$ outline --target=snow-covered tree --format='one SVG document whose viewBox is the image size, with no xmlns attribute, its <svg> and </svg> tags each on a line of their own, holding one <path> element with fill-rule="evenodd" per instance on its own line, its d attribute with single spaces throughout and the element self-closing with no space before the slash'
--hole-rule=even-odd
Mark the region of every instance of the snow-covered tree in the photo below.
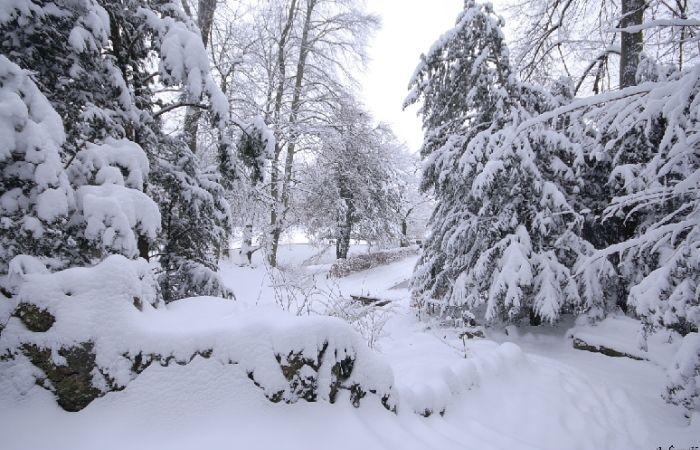
<svg viewBox="0 0 700 450">
<path fill-rule="evenodd" d="M 76 244 L 66 239 L 65 232 L 70 215 L 75 205 L 75 196 L 61 162 L 61 148 L 66 137 L 60 117 L 41 93 L 28 74 L 4 56 L 0 55 L 0 261 L 0 273 L 7 273 L 9 261 L 19 254 L 29 254 L 47 258 L 58 258 L 69 247 Z"/>
<path fill-rule="evenodd" d="M 226 242 L 231 224 L 230 209 L 220 182 L 232 180 L 236 173 L 231 130 L 234 124 L 229 115 L 228 102 L 210 72 L 209 63 L 199 30 L 176 3 L 167 1 L 127 0 L 104 2 L 89 0 L 60 0 L 56 2 L 19 1 L 3 7 L 0 14 L 1 44 L 3 52 L 25 69 L 32 71 L 39 87 L 47 93 L 52 106 L 64 120 L 66 139 L 56 134 L 61 143 L 59 161 L 75 192 L 75 208 L 68 221 L 63 249 L 76 248 L 64 261 L 65 265 L 95 263 L 111 252 L 131 257 L 156 257 L 162 268 L 161 281 L 166 299 L 195 294 L 230 295 L 215 273 L 220 245 Z M 217 168 L 206 167 L 187 145 L 187 133 L 171 134 L 169 128 L 186 106 L 206 112 L 217 135 Z M 158 204 L 154 211 L 152 198 Z"/>
<path fill-rule="evenodd" d="M 427 223 L 432 212 L 434 204 L 431 197 L 420 189 L 421 175 L 420 159 L 417 154 L 409 153 L 404 144 L 393 143 L 395 149 L 396 159 L 392 162 L 398 173 L 398 182 L 399 186 L 398 201 L 399 208 L 398 212 L 399 224 L 401 233 L 399 245 L 403 247 L 408 246 L 413 241 L 423 241 L 427 230 Z"/>
<path fill-rule="evenodd" d="M 228 102 L 210 72 L 208 60 L 200 32 L 175 3 L 138 0 L 126 0 L 118 2 L 107 2 L 104 6 L 110 17 L 110 51 L 135 100 L 135 120 L 130 122 L 127 135 L 146 151 L 152 170 L 145 190 L 160 206 L 163 232 L 154 246 L 140 240 L 139 247 L 141 257 L 157 256 L 163 271 L 160 280 L 166 300 L 194 294 L 231 295 L 215 274 L 220 245 L 226 241 L 230 228 L 230 209 L 220 182 L 222 174 L 230 177 L 235 161 L 230 140 Z M 215 128 L 219 131 L 218 158 L 220 171 L 212 171 L 202 166 L 199 159 L 188 145 L 186 132 L 169 137 L 165 129 L 170 111 L 193 107 L 209 113 Z M 164 97 L 157 92 L 163 88 L 177 92 L 176 96 Z"/>
<path fill-rule="evenodd" d="M 419 305 L 444 314 L 466 310 L 488 321 L 501 320 L 514 321 L 529 315 L 531 323 L 555 322 L 563 311 L 606 309 L 603 288 L 613 274 L 612 266 L 604 259 L 588 265 L 579 284 L 573 277 L 575 267 L 593 253 L 594 246 L 580 236 L 584 218 L 577 210 L 575 200 L 580 188 L 577 174 L 584 160 L 583 147 L 567 135 L 568 123 L 553 117 L 539 122 L 532 119 L 571 101 L 571 84 L 558 83 L 551 91 L 519 82 L 511 76 L 506 49 L 500 29 L 502 24 L 490 7 L 468 2 L 455 28 L 440 39 L 419 66 L 409 101 L 423 100 L 422 112 L 426 134 L 423 151 L 428 160 L 423 182 L 434 189 L 437 205 L 431 221 L 431 233 L 414 275 L 413 289 Z"/>
<path fill-rule="evenodd" d="M 486 129 L 497 129 L 506 120 L 511 99 L 510 91 L 514 88 L 511 78 L 507 51 L 501 29 L 503 21 L 495 15 L 491 6 L 479 5 L 470 0 L 465 2 L 465 7 L 458 17 L 454 27 L 438 39 L 427 54 L 423 55 L 409 86 L 411 90 L 405 102 L 406 107 L 420 101 L 425 137 L 420 153 L 424 159 L 423 188 L 433 190 L 437 205 L 430 222 L 431 232 L 414 277 L 414 292 L 422 298 L 443 298 L 449 295 L 455 275 L 450 268 L 454 261 L 448 254 L 449 230 L 470 217 L 468 212 L 456 212 L 465 201 L 462 177 L 456 169 L 464 146 L 473 136 Z"/>
<path fill-rule="evenodd" d="M 621 271 L 629 290 L 628 302 L 642 319 L 647 333 L 662 327 L 674 329 L 682 335 L 694 335 L 700 325 L 700 197 L 698 190 L 700 179 L 700 130 L 698 119 L 700 108 L 700 65 L 668 76 L 661 73 L 636 87 L 624 90 L 614 99 L 601 98 L 601 104 L 586 115 L 586 120 L 595 120 L 601 130 L 605 130 L 607 139 L 601 151 L 611 156 L 615 162 L 611 177 L 617 193 L 606 212 L 608 217 L 618 217 L 635 224 L 633 234 L 601 251 L 605 254 L 619 254 Z M 668 399 L 687 405 L 689 392 L 697 388 L 679 386 L 681 378 L 672 376 Z M 694 365 L 700 368 L 700 358 L 689 350 L 685 355 L 692 359 L 676 362 L 677 369 Z M 626 151 L 631 157 L 620 154 Z M 684 379 L 690 383 L 693 377 Z"/>
<path fill-rule="evenodd" d="M 327 131 L 322 136 L 321 148 L 303 180 L 305 194 L 303 200 L 305 207 L 303 212 L 304 222 L 312 234 L 322 239 L 332 239 L 336 243 L 336 258 L 347 258 L 351 239 L 359 239 L 374 242 L 384 242 L 399 236 L 398 219 L 400 183 L 399 173 L 391 164 L 399 156 L 391 139 L 387 139 L 387 130 L 372 126 L 370 116 L 353 102 L 345 102 L 333 116 Z"/>
<path fill-rule="evenodd" d="M 675 64 L 681 68 L 694 64 L 699 54 L 696 43 L 700 24 L 695 18 L 700 10 L 700 2 L 693 0 L 666 1 L 662 0 L 508 0 L 502 5 L 514 25 L 511 39 L 514 50 L 514 62 L 522 78 L 527 81 L 548 82 L 565 75 L 576 79 L 576 91 L 598 93 L 635 84 L 635 75 L 642 50 L 662 62 Z"/>
<path fill-rule="evenodd" d="M 34 80 L 63 120 L 66 138 L 62 145 L 61 156 L 64 164 L 68 164 L 85 143 L 97 141 L 109 136 L 120 138 L 125 136 L 125 122 L 133 119 L 133 100 L 112 58 L 105 55 L 110 37 L 110 19 L 105 9 L 95 0 L 67 0 L 47 1 L 22 0 L 5 4 L 0 11 L 0 52 L 21 67 L 32 71 Z"/>
</svg>

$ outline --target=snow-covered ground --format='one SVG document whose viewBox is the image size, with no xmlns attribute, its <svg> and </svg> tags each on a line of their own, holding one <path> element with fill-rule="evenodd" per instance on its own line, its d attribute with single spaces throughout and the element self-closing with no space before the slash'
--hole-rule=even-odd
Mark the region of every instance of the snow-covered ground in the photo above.
<svg viewBox="0 0 700 450">
<path fill-rule="evenodd" d="M 237 297 L 237 306 L 230 311 L 242 314 L 261 309 L 286 309 L 299 314 L 331 312 L 333 299 L 355 294 L 392 300 L 374 316 L 376 322 L 371 330 L 374 350 L 392 369 L 399 410 L 394 415 L 372 398 L 354 409 L 349 402 L 272 404 L 238 367 L 198 357 L 185 366 L 149 367 L 122 391 L 109 393 L 75 414 L 62 411 L 48 392 L 36 386 L 20 399 L 0 376 L 0 446 L 3 450 L 156 449 L 533 449 L 626 449 L 687 448 L 700 443 L 700 417 L 688 425 L 681 409 L 667 405 L 659 395 L 664 384 L 663 349 L 650 348 L 654 356 L 647 361 L 611 357 L 573 349 L 566 322 L 553 329 L 487 330 L 488 339 L 460 340 L 456 332 L 419 321 L 409 304 L 407 284 L 416 257 L 335 280 L 325 276 L 332 261 L 332 248 L 324 251 L 298 244 L 282 247 L 279 258 L 287 273 L 267 270 L 256 253 L 255 267 L 240 267 L 232 262 L 222 264 L 220 272 Z M 635 324 L 626 319 L 603 325 L 599 334 L 580 326 L 575 330 L 579 335 L 616 335 L 629 347 Z M 294 300 L 282 299 L 282 280 L 295 287 Z M 176 302 L 168 308 L 178 310 Z"/>
</svg>

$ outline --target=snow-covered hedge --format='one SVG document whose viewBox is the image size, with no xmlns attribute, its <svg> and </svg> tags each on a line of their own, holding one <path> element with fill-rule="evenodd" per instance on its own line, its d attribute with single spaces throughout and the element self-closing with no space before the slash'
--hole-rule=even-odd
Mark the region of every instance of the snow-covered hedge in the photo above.
<svg viewBox="0 0 700 450">
<path fill-rule="evenodd" d="M 393 410 L 395 405 L 392 393 L 393 375 L 390 368 L 377 359 L 362 340 L 348 325 L 337 319 L 326 317 L 301 318 L 279 312 L 265 311 L 264 315 L 240 312 L 237 302 L 213 297 L 194 297 L 164 305 L 157 294 L 157 285 L 145 260 L 133 261 L 115 254 L 93 268 L 73 268 L 49 274 L 36 259 L 36 265 L 23 264 L 13 276 L 21 281 L 12 305 L 0 311 L 0 323 L 7 323 L 0 333 L 0 374 L 13 380 L 19 391 L 27 391 L 35 382 L 54 393 L 60 406 L 69 411 L 78 411 L 107 392 L 120 390 L 152 364 L 187 364 L 197 357 L 214 359 L 222 364 L 236 364 L 270 401 L 293 403 L 299 400 L 335 402 L 338 398 L 347 397 L 356 407 L 367 394 L 374 394 L 387 409 Z"/>
<path fill-rule="evenodd" d="M 392 263 L 413 255 L 417 254 L 419 250 L 418 246 L 405 247 L 393 249 L 366 254 L 355 255 L 345 259 L 339 259 L 333 264 L 329 272 L 330 277 L 338 278 L 346 276 L 350 274 L 369 269 L 375 267 Z"/>
</svg>

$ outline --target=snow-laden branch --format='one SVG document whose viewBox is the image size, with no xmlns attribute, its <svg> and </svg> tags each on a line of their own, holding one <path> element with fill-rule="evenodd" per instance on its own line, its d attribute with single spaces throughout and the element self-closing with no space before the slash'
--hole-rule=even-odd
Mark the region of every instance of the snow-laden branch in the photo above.
<svg viewBox="0 0 700 450">
<path fill-rule="evenodd" d="M 620 28 L 612 28 L 607 31 L 615 33 L 621 32 L 628 33 L 634 33 L 653 28 L 662 27 L 700 27 L 700 20 L 696 19 L 682 19 L 679 18 L 675 19 L 657 19 L 645 22 L 641 24 Z"/>
</svg>

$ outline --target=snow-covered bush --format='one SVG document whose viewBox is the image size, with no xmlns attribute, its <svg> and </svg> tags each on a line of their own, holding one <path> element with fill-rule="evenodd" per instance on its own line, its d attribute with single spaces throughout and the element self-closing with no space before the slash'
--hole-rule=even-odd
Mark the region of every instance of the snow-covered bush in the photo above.
<svg viewBox="0 0 700 450">
<path fill-rule="evenodd" d="M 334 262 L 329 271 L 329 277 L 339 278 L 347 276 L 351 274 L 394 262 L 401 260 L 409 256 L 418 254 L 419 250 L 419 246 L 411 246 L 385 250 L 379 250 L 371 253 L 354 255 L 347 258 L 339 259 Z"/>
<path fill-rule="evenodd" d="M 385 304 L 380 306 L 375 303 L 366 304 L 356 298 L 339 295 L 334 296 L 330 295 L 324 301 L 324 309 L 323 314 L 338 318 L 349 324 L 366 340 L 367 344 L 370 348 L 375 348 L 379 339 L 385 336 L 384 328 L 391 316 L 391 306 Z"/>
<path fill-rule="evenodd" d="M 396 408 L 392 390 L 393 378 L 391 370 L 376 357 L 354 331 L 340 320 L 326 317 L 299 318 L 285 313 L 243 314 L 234 303 L 219 298 L 203 297 L 181 300 L 165 306 L 158 295 L 158 286 L 146 262 L 113 255 L 91 268 L 74 268 L 54 273 L 34 268 L 27 273 L 17 274 L 23 279 L 13 303 L 13 312 L 0 336 L 0 370 L 4 376 L 11 377 L 20 391 L 28 389 L 35 382 L 54 393 L 59 404 L 68 411 L 81 410 L 97 397 L 123 388 L 151 364 L 186 364 L 196 357 L 210 358 L 224 364 L 235 364 L 271 401 L 293 403 L 299 400 L 335 402 L 349 392 L 349 399 L 356 407 L 365 396 L 374 394 L 387 409 Z"/>
</svg>

